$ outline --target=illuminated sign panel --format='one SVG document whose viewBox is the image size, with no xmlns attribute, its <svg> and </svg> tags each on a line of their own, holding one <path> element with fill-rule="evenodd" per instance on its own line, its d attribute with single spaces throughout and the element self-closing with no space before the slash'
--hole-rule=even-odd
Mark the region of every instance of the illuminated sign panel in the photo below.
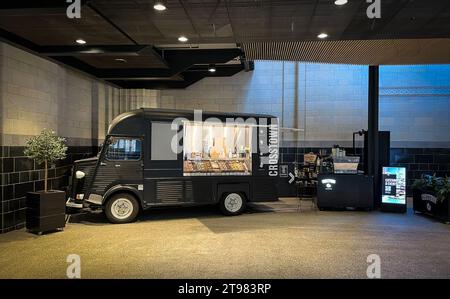
<svg viewBox="0 0 450 299">
<path fill-rule="evenodd" d="M 382 178 L 382 204 L 406 205 L 406 169 L 403 167 L 383 167 Z"/>
</svg>

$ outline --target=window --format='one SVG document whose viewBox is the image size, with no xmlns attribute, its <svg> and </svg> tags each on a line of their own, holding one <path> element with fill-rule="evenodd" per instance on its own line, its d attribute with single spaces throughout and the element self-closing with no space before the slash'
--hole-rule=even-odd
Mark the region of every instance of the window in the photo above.
<svg viewBox="0 0 450 299">
<path fill-rule="evenodd" d="M 141 139 L 121 138 L 111 138 L 107 150 L 106 155 L 106 159 L 111 160 L 140 160 L 141 156 Z"/>
<path fill-rule="evenodd" d="M 171 123 L 161 122 L 152 122 L 151 127 L 151 160 L 162 160 L 166 161 L 173 160 L 177 160 L 177 153 L 173 150 L 171 145 L 174 137 L 176 137 L 177 131 L 171 129 Z"/>
<path fill-rule="evenodd" d="M 183 148 L 184 152 L 184 160 L 183 164 L 184 176 L 207 175 L 251 175 L 252 167 L 252 135 L 254 127 L 244 124 L 230 124 L 198 122 L 184 122 Z"/>
</svg>

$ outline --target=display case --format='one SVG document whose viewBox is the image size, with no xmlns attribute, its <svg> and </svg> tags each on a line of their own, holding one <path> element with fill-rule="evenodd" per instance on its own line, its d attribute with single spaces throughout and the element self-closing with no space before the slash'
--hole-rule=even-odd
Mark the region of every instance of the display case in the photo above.
<svg viewBox="0 0 450 299">
<path fill-rule="evenodd" d="M 251 175 L 252 171 L 252 159 L 251 155 L 252 143 L 252 131 L 254 127 L 244 124 L 208 123 L 184 122 L 183 147 L 183 176 L 227 175 Z"/>
<path fill-rule="evenodd" d="M 334 172 L 337 173 L 341 173 L 354 174 L 358 173 L 358 168 L 360 157 L 356 156 L 346 156 L 342 157 L 335 157 L 333 158 L 334 168 Z"/>
</svg>

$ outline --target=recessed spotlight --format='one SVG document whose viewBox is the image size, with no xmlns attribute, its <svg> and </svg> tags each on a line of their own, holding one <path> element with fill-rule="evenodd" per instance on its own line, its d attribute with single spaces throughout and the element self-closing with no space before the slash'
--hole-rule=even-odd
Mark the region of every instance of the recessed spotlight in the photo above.
<svg viewBox="0 0 450 299">
<path fill-rule="evenodd" d="M 187 42 L 188 40 L 188 38 L 184 36 L 180 36 L 179 38 L 178 36 L 178 41 L 183 42 Z"/>
<path fill-rule="evenodd" d="M 320 33 L 317 37 L 321 39 L 324 39 L 328 37 L 328 34 L 324 33 Z"/>
<path fill-rule="evenodd" d="M 334 4 L 339 6 L 344 5 L 348 3 L 348 0 L 336 0 L 334 3 Z"/>
<path fill-rule="evenodd" d="M 154 4 L 153 8 L 158 11 L 163 11 L 167 9 L 163 1 L 156 1 Z"/>
<path fill-rule="evenodd" d="M 216 68 L 214 64 L 210 64 L 208 68 L 208 71 L 212 73 L 216 72 Z"/>
<path fill-rule="evenodd" d="M 86 43 L 86 41 L 82 39 L 76 39 L 75 42 L 81 45 L 87 44 Z"/>
<path fill-rule="evenodd" d="M 122 58 L 115 58 L 114 60 L 118 62 L 123 62 L 123 63 L 127 62 L 127 60 Z"/>
</svg>

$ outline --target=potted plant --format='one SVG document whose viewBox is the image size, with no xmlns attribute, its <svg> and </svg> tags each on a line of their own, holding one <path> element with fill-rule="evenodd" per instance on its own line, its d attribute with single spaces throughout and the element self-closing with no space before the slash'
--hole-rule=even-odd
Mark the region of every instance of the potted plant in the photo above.
<svg viewBox="0 0 450 299">
<path fill-rule="evenodd" d="M 26 216 L 26 228 L 31 232 L 41 234 L 44 232 L 62 229 L 65 225 L 65 192 L 61 191 L 48 189 L 48 169 L 55 161 L 65 159 L 67 148 L 64 138 L 56 136 L 55 131 L 45 129 L 38 135 L 30 138 L 26 143 L 24 154 L 38 163 L 44 165 L 44 191 L 28 192 L 26 198 L 27 207 Z"/>
<path fill-rule="evenodd" d="M 414 211 L 424 213 L 435 217 L 446 222 L 450 222 L 450 206 L 449 202 L 450 192 L 450 179 L 447 177 L 444 178 L 440 177 L 425 175 L 421 179 L 415 180 L 412 186 L 413 192 L 413 207 Z"/>
</svg>

